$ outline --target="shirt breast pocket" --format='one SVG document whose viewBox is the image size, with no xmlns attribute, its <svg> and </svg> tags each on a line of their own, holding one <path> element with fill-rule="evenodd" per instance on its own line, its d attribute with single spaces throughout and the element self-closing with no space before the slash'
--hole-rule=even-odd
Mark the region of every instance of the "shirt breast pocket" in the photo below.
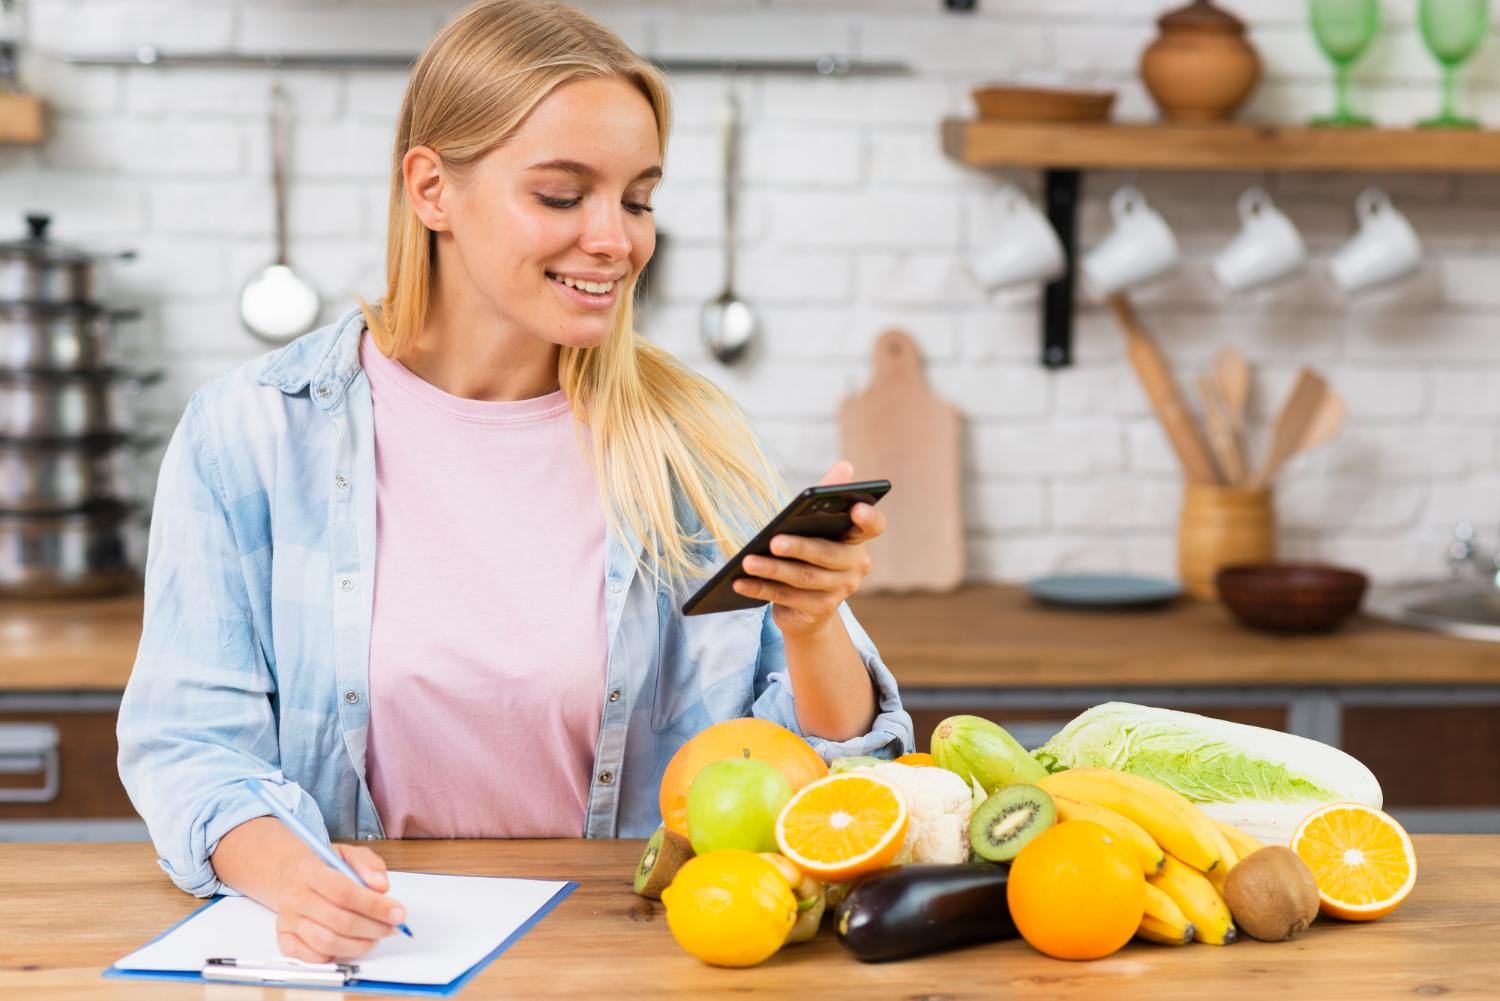
<svg viewBox="0 0 1500 1001">
<path fill-rule="evenodd" d="M 754 700 L 754 681 L 766 608 L 762 607 L 686 617 L 673 607 L 669 593 L 658 594 L 662 627 L 652 721 L 653 730 L 661 732 L 677 729 L 696 731 L 714 721 L 748 715 Z"/>
</svg>

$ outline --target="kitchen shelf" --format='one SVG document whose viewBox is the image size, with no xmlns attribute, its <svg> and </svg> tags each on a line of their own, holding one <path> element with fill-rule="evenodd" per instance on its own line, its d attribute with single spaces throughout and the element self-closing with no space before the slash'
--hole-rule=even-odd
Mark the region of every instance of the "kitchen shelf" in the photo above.
<svg viewBox="0 0 1500 1001">
<path fill-rule="evenodd" d="M 36 95 L 0 93 L 0 143 L 11 144 L 35 144 L 41 142 L 43 137 L 43 104 Z"/>
<path fill-rule="evenodd" d="M 1500 173 L 1500 131 L 1363 128 L 1344 129 L 1271 124 L 1235 123 L 1188 125 L 1169 123 L 1050 123 L 947 119 L 942 122 L 942 145 L 947 156 L 972 168 L 1032 167 L 1044 170 L 1046 211 L 1064 246 L 1067 262 L 1065 273 L 1047 286 L 1044 297 L 1042 363 L 1051 369 L 1072 364 L 1072 314 L 1076 248 L 1076 212 L 1083 169 L 1109 169 L 1223 171 L 1272 170 L 1281 172 L 1340 171 L 1367 173 Z"/>
</svg>

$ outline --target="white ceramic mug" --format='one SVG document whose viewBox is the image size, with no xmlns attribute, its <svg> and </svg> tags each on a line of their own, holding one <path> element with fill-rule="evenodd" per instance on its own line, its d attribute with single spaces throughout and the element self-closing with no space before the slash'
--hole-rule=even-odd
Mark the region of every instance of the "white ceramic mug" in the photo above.
<svg viewBox="0 0 1500 1001">
<path fill-rule="evenodd" d="M 1168 271 L 1178 263 L 1180 252 L 1176 236 L 1161 215 L 1151 208 L 1137 189 L 1127 186 L 1116 191 L 1109 202 L 1115 225 L 1112 231 L 1082 258 L 1081 267 L 1085 281 L 1094 297 L 1102 299 L 1113 293 L 1141 283 Z"/>
<path fill-rule="evenodd" d="M 1277 280 L 1293 273 L 1301 267 L 1308 257 L 1305 242 L 1291 220 L 1277 208 L 1264 190 L 1253 186 L 1240 196 L 1237 205 L 1242 227 L 1230 244 L 1214 258 L 1212 270 L 1219 283 L 1233 291 L 1242 291 Z"/>
<path fill-rule="evenodd" d="M 1033 282 L 1055 280 L 1065 270 L 1065 254 L 1060 240 L 1050 221 L 1038 210 L 1021 190 L 1013 185 L 1007 185 L 998 192 L 999 230 L 995 238 L 974 254 L 967 264 L 968 270 L 981 285 L 991 290 Z"/>
<path fill-rule="evenodd" d="M 1331 257 L 1328 266 L 1334 280 L 1345 293 L 1357 292 L 1404 276 L 1418 269 L 1423 253 L 1420 239 L 1409 221 L 1380 189 L 1371 188 L 1361 192 L 1356 201 L 1355 213 L 1359 223 L 1359 231 Z"/>
</svg>

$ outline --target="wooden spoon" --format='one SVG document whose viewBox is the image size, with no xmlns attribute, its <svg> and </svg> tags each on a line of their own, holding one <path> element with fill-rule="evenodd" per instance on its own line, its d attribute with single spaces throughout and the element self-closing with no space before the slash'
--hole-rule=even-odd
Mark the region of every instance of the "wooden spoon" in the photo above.
<svg viewBox="0 0 1500 1001">
<path fill-rule="evenodd" d="M 1252 481 L 1251 487 L 1263 487 L 1292 456 L 1326 442 L 1338 432 L 1344 412 L 1344 403 L 1320 375 L 1305 367 L 1299 373 L 1297 381 L 1277 417 L 1272 439 L 1271 451 Z"/>
<path fill-rule="evenodd" d="M 1121 292 L 1109 297 L 1109 306 L 1115 318 L 1127 334 L 1127 354 L 1147 395 L 1190 482 L 1200 484 L 1217 484 L 1219 477 L 1192 416 L 1184 404 L 1181 394 L 1169 367 L 1156 342 L 1139 322 L 1126 296 Z"/>
<path fill-rule="evenodd" d="M 1197 378 L 1198 388 L 1202 402 L 1208 440 L 1221 474 L 1221 482 L 1227 486 L 1239 486 L 1243 483 L 1247 474 L 1242 453 L 1237 441 L 1228 405 L 1221 395 L 1214 380 L 1208 376 L 1200 373 Z"/>
</svg>

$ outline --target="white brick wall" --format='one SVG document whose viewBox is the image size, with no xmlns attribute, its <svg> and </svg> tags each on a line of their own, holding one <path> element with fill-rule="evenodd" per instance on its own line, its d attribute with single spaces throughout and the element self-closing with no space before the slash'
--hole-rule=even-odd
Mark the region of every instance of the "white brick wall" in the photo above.
<svg viewBox="0 0 1500 1001">
<path fill-rule="evenodd" d="M 717 103 L 727 83 L 716 75 L 675 78 L 676 126 L 656 215 L 666 240 L 646 332 L 731 390 L 748 408 L 794 482 L 813 478 L 838 456 L 837 401 L 867 380 L 870 346 L 882 329 L 899 324 L 921 341 L 933 385 L 967 414 L 963 462 L 972 577 L 1011 580 L 1060 568 L 1172 573 L 1180 472 L 1129 368 L 1108 313 L 1081 301 L 1076 316 L 1076 367 L 1052 373 L 1038 366 L 1036 290 L 983 294 L 961 268 L 996 226 L 995 192 L 1006 181 L 1038 193 L 1035 171 L 969 171 L 941 155 L 938 119 L 970 112 L 969 87 L 996 79 L 1115 87 L 1118 117 L 1147 118 L 1155 113 L 1134 69 L 1166 0 L 982 0 L 978 15 L 944 14 L 935 0 L 587 0 L 581 4 L 649 54 L 715 58 L 812 56 L 829 50 L 911 64 L 912 77 L 832 80 L 744 75 L 734 82 L 744 115 L 738 288 L 761 314 L 764 340 L 748 365 L 728 372 L 711 361 L 697 339 L 698 309 L 720 286 Z M 1255 361 L 1251 439 L 1263 449 L 1274 409 L 1302 364 L 1317 364 L 1348 401 L 1347 431 L 1331 446 L 1291 465 L 1278 498 L 1285 555 L 1348 561 L 1384 577 L 1436 571 L 1453 521 L 1476 520 L 1491 540 L 1500 532 L 1500 177 L 1095 172 L 1087 178 L 1080 222 L 1085 244 L 1107 231 L 1106 197 L 1120 183 L 1137 183 L 1181 234 L 1189 260 L 1178 273 L 1139 294 L 1140 311 L 1185 379 L 1231 342 Z M 239 329 L 234 306 L 240 284 L 272 255 L 267 125 L 269 70 L 77 68 L 57 59 L 58 52 L 120 52 L 145 43 L 170 50 L 417 51 L 458 4 L 455 0 L 27 0 L 26 81 L 52 105 L 53 135 L 40 149 L 0 147 L 0 231 L 12 232 L 23 209 L 52 211 L 58 237 L 140 251 L 115 273 L 118 298 L 147 308 L 135 338 L 171 372 L 154 394 L 155 417 L 170 423 L 195 385 L 261 348 Z M 321 284 L 329 317 L 380 288 L 389 142 L 405 75 L 396 71 L 281 72 L 295 110 L 290 252 Z M 1318 268 L 1272 289 L 1230 297 L 1213 284 L 1205 261 L 1234 229 L 1233 199 L 1248 184 L 1264 184 L 1302 228 L 1319 263 L 1349 234 L 1351 198 L 1372 181 L 1387 189 L 1419 228 L 1429 253 L 1421 274 L 1398 287 L 1346 304 Z M 1250 18 L 1268 73 L 1246 116 L 1298 121 L 1331 105 L 1329 73 L 1309 36 L 1303 0 L 1228 0 Z M 1357 105 L 1384 123 L 1406 123 L 1436 108 L 1436 70 L 1417 37 L 1410 0 L 1387 0 L 1384 32 L 1357 72 Z M 1500 46 L 1491 41 L 1464 76 L 1468 109 L 1500 126 Z"/>
</svg>

